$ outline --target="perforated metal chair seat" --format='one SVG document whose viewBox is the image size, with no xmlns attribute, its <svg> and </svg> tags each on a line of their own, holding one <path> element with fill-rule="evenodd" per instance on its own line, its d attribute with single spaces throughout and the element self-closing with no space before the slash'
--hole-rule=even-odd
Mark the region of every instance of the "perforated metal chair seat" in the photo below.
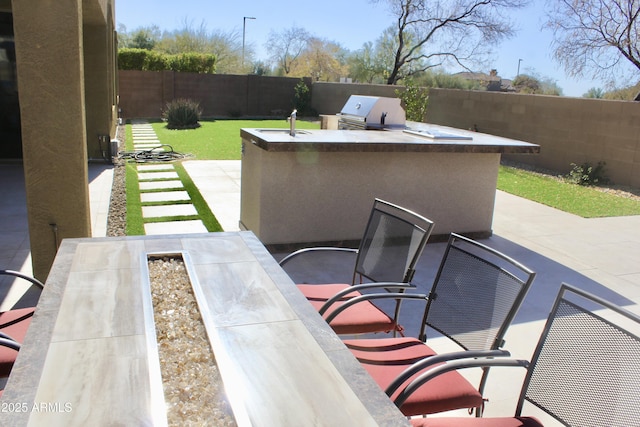
<svg viewBox="0 0 640 427">
<path fill-rule="evenodd" d="M 344 340 L 345 343 L 380 387 L 385 390 L 397 376 L 415 363 L 425 358 L 436 355 L 436 352 L 423 342 L 415 338 L 399 338 L 363 339 Z M 413 394 L 399 409 L 407 416 L 436 413 L 461 408 L 469 408 L 482 406 L 483 398 L 479 391 L 458 372 L 452 371 L 438 377 L 426 384 Z M 400 389 L 409 384 L 419 373 L 406 380 Z M 399 391 L 391 395 L 392 401 Z"/>
<path fill-rule="evenodd" d="M 415 418 L 410 420 L 412 427 L 543 427 L 542 423 L 534 417 L 493 418 L 434 418 Z"/>
</svg>

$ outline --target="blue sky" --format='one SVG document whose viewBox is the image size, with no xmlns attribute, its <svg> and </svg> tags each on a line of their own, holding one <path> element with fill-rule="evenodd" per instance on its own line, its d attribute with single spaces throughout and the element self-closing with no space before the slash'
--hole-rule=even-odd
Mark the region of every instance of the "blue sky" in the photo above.
<svg viewBox="0 0 640 427">
<path fill-rule="evenodd" d="M 141 27 L 156 25 L 162 30 L 173 30 L 183 28 L 186 21 L 196 28 L 203 22 L 209 30 L 234 31 L 242 38 L 243 17 L 256 17 L 246 21 L 246 44 L 253 46 L 259 59 L 265 57 L 265 42 L 271 30 L 279 31 L 293 26 L 302 27 L 315 36 L 337 42 L 348 50 L 358 50 L 366 41 L 374 42 L 388 26 L 393 25 L 393 19 L 383 2 L 374 5 L 367 0 L 325 0 L 321 2 L 310 2 L 250 0 L 235 0 L 222 2 L 214 0 L 118 0 L 116 4 L 116 23 L 125 25 L 128 31 Z M 518 31 L 515 37 L 497 46 L 492 63 L 502 78 L 515 78 L 520 58 L 520 72 L 533 74 L 554 80 L 563 90 L 564 96 L 580 96 L 593 87 L 604 87 L 603 83 L 586 79 L 578 80 L 568 77 L 551 57 L 551 33 L 547 30 L 541 30 L 543 23 L 542 7 L 545 0 L 533 0 L 530 6 L 511 15 Z"/>
</svg>

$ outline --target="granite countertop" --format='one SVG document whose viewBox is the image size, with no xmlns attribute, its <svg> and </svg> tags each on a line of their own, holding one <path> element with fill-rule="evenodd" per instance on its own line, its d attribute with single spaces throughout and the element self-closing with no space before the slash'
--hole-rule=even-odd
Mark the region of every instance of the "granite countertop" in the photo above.
<svg viewBox="0 0 640 427">
<path fill-rule="evenodd" d="M 297 130 L 295 138 L 289 135 L 289 129 L 273 129 L 241 128 L 242 139 L 249 141 L 266 151 L 275 152 L 287 152 L 305 150 L 328 152 L 440 152 L 538 154 L 541 146 L 525 142 L 471 131 L 424 123 L 408 122 L 406 130 L 313 130 L 303 129 Z"/>
</svg>

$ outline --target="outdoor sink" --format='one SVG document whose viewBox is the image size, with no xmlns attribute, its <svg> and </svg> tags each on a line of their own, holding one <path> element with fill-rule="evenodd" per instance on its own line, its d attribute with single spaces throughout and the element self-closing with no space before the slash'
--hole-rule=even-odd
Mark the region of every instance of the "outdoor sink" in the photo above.
<svg viewBox="0 0 640 427">
<path fill-rule="evenodd" d="M 289 134 L 290 130 L 288 129 L 256 129 L 257 131 L 262 133 L 279 134 Z M 304 130 L 296 130 L 296 134 L 308 134 L 311 132 Z"/>
</svg>

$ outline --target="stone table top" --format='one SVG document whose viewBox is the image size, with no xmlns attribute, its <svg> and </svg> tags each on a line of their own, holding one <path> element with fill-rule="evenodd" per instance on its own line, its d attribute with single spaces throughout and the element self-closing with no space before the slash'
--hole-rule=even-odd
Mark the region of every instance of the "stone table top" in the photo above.
<svg viewBox="0 0 640 427">
<path fill-rule="evenodd" d="M 13 409 L 0 412 L 0 426 L 166 425 L 166 412 L 160 374 L 150 293 L 148 287 L 147 260 L 150 255 L 179 254 L 184 259 L 233 412 L 239 425 L 263 426 L 310 425 L 322 426 L 353 425 L 408 426 L 407 421 L 308 302 L 251 231 L 186 235 L 77 239 L 64 240 L 59 250 L 26 338 L 1 400 L 2 408 Z"/>
</svg>

